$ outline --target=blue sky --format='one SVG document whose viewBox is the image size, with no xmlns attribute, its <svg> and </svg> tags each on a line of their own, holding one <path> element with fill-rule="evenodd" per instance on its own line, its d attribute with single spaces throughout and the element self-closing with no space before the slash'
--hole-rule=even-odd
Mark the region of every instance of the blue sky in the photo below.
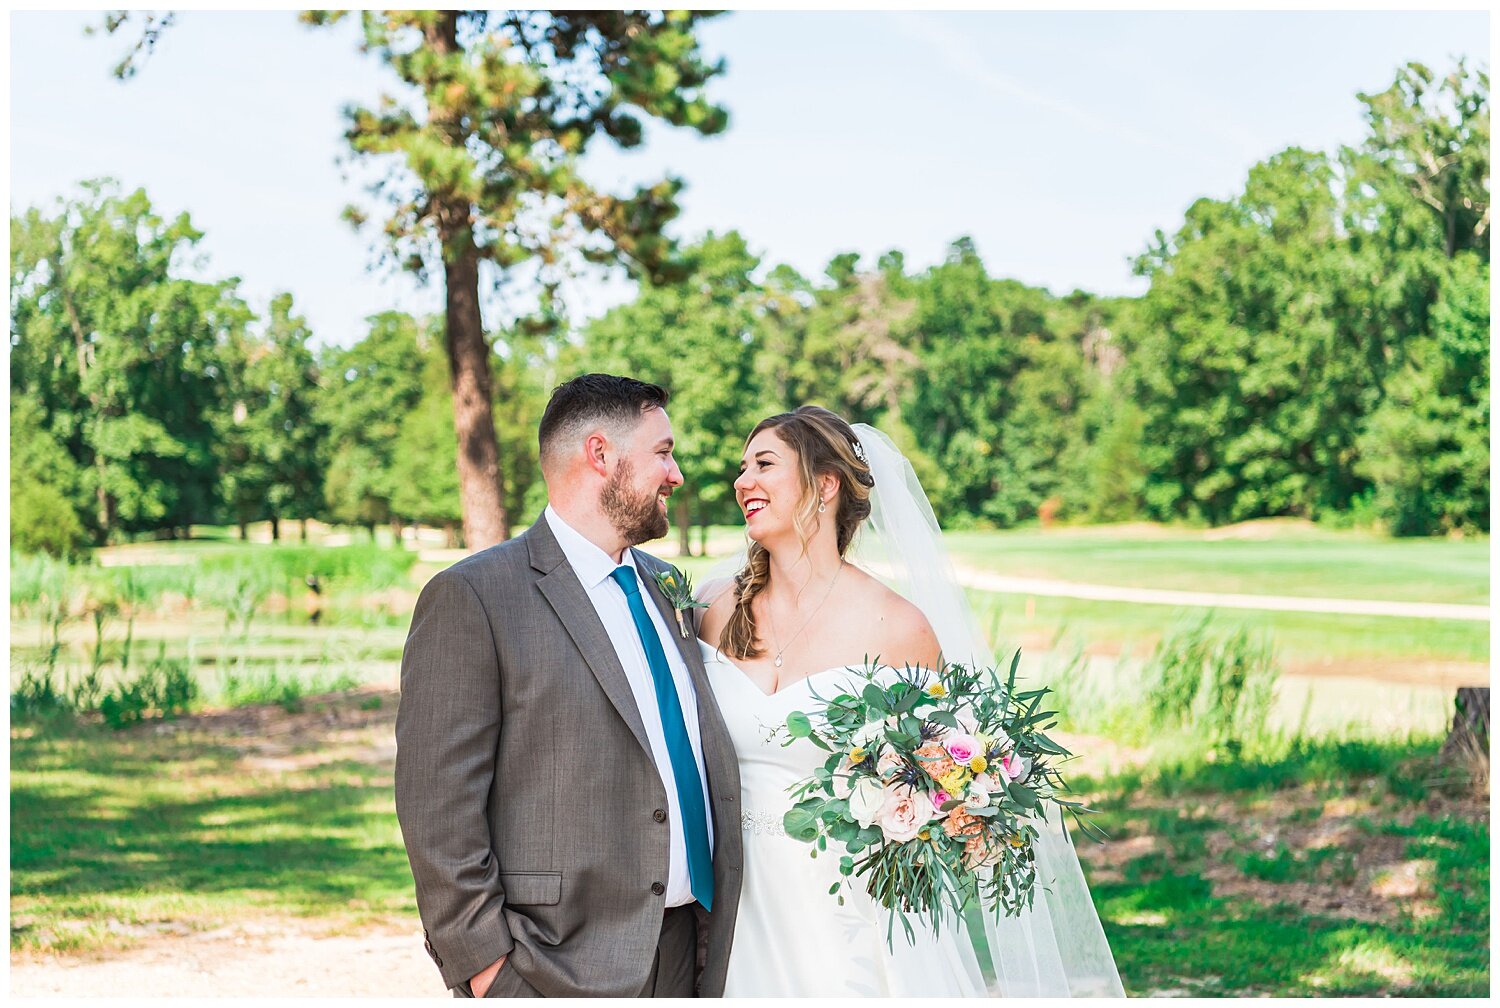
<svg viewBox="0 0 1500 1008">
<path fill-rule="evenodd" d="M 732 113 L 728 133 L 707 139 L 667 129 L 650 130 L 644 150 L 625 154 L 600 147 L 589 155 L 592 178 L 613 188 L 673 171 L 688 184 L 675 233 L 684 238 L 737 228 L 768 265 L 784 261 L 813 276 L 840 251 L 873 257 L 897 247 L 915 269 L 938 262 L 955 237 L 972 235 L 991 272 L 1063 293 L 1079 288 L 1109 295 L 1142 291 L 1128 264 L 1158 228 L 1171 231 L 1194 199 L 1235 193 L 1251 165 L 1290 145 L 1326 150 L 1359 141 L 1364 131 L 1355 92 L 1383 90 L 1406 59 L 1445 69 L 1460 55 L 1488 67 L 1490 27 L 1484 13 L 797 13 L 741 12 L 709 21 L 702 30 L 706 51 L 729 64 L 712 95 Z M 362 194 L 339 170 L 343 104 L 373 99 L 389 80 L 375 61 L 358 55 L 352 24 L 331 31 L 306 28 L 289 11 L 245 14 L 184 12 L 135 81 L 120 83 L 109 75 L 124 40 L 82 32 L 100 13 L 11 15 L 11 209 L 50 205 L 82 179 L 106 175 L 146 189 L 161 212 L 188 211 L 202 231 L 203 276 L 240 276 L 243 294 L 259 312 L 275 290 L 290 290 L 321 341 L 347 344 L 362 336 L 365 316 L 391 307 L 423 312 L 441 307 L 441 289 L 367 268 L 370 242 L 338 219 L 341 208 Z M 573 291 L 575 317 L 597 314 L 630 293 L 621 282 L 587 282 Z"/>
</svg>

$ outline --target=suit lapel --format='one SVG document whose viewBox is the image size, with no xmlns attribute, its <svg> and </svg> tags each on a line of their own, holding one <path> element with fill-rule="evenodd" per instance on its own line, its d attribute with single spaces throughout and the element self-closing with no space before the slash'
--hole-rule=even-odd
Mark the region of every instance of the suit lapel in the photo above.
<svg viewBox="0 0 1500 1008">
<path fill-rule="evenodd" d="M 537 582 L 537 586 L 554 610 L 606 695 L 650 758 L 651 748 L 639 709 L 614 647 L 590 599 L 543 518 L 529 532 L 533 568 L 546 572 Z"/>
</svg>

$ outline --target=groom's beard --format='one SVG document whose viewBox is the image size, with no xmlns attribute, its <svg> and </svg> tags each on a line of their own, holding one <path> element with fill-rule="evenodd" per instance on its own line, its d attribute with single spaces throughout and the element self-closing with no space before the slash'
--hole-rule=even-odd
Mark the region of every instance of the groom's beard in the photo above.
<svg viewBox="0 0 1500 1008">
<path fill-rule="evenodd" d="M 632 490 L 633 482 L 633 466 L 628 462 L 622 461 L 613 477 L 606 484 L 600 496 L 600 507 L 627 544 L 634 545 L 663 537 L 668 531 L 668 518 L 657 503 L 661 489 L 654 489 L 642 495 L 635 495 Z"/>
</svg>

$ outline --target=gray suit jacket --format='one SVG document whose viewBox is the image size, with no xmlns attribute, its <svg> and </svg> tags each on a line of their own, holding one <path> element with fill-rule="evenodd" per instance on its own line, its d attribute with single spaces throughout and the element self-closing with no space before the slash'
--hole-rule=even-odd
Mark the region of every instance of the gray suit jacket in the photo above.
<svg viewBox="0 0 1500 1008">
<path fill-rule="evenodd" d="M 523 535 L 463 560 L 433 577 L 419 597 L 403 655 L 395 775 L 396 804 L 430 953 L 450 989 L 460 985 L 504 954 L 509 957 L 496 982 L 497 990 L 560 996 L 632 996 L 648 980 L 662 923 L 669 854 L 665 788 L 652 759 L 639 710 L 604 627 L 545 520 L 539 520 Z M 697 691 L 700 732 L 714 825 L 715 906 L 707 919 L 706 961 L 698 985 L 702 996 L 721 996 L 740 890 L 741 846 L 738 769 L 729 736 L 710 689 L 696 638 L 674 635 Z M 642 579 L 672 628 L 676 618 L 650 577 Z M 637 550 L 634 560 L 647 573 L 668 565 Z"/>
</svg>

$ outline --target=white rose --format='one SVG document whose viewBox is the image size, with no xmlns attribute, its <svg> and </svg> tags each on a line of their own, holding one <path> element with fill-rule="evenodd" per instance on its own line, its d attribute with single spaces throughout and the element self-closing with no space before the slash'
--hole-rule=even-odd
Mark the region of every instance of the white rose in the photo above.
<svg viewBox="0 0 1500 1008">
<path fill-rule="evenodd" d="M 965 797 L 965 805 L 969 808 L 982 808 L 989 804 L 991 796 L 999 788 L 999 782 L 989 773 L 976 774 L 970 784 Z"/>
<path fill-rule="evenodd" d="M 885 801 L 885 788 L 880 780 L 869 777 L 861 777 L 854 786 L 848 797 L 850 812 L 862 828 L 866 828 L 873 824 Z"/>
</svg>

